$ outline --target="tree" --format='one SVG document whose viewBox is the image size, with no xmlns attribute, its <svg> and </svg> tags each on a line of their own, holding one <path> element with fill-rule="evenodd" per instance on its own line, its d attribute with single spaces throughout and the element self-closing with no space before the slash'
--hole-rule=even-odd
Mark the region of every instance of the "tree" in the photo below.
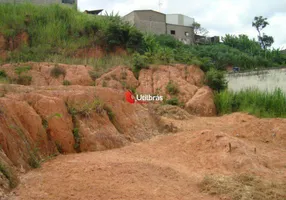
<svg viewBox="0 0 286 200">
<path fill-rule="evenodd" d="M 193 25 L 195 35 L 201 35 L 205 36 L 210 32 L 205 28 L 201 27 L 201 24 L 197 23 L 199 22 L 194 22 Z"/>
<path fill-rule="evenodd" d="M 272 36 L 265 35 L 264 32 L 262 37 L 260 37 L 260 41 L 262 41 L 264 45 L 264 49 L 268 47 L 271 47 L 274 42 L 274 40 Z"/>
<path fill-rule="evenodd" d="M 253 23 L 252 21 L 252 26 L 255 27 L 258 32 L 258 39 L 263 49 L 266 50 L 267 47 L 271 47 L 271 46 L 274 42 L 274 40 L 272 36 L 269 36 L 263 33 L 263 36 L 261 36 L 261 32 L 269 23 L 267 22 L 267 18 L 263 18 L 262 16 L 257 17 L 257 15 L 254 19 Z"/>
</svg>

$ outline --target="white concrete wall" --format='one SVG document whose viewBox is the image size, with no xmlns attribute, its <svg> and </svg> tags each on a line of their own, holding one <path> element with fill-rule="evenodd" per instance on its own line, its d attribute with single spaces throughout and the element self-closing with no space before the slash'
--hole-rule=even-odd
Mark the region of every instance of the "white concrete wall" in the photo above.
<svg viewBox="0 0 286 200">
<path fill-rule="evenodd" d="M 187 16 L 179 14 L 167 14 L 166 17 L 166 23 L 169 24 L 177 25 L 188 26 L 192 26 L 194 22 L 194 18 L 191 18 Z"/>
<path fill-rule="evenodd" d="M 194 18 L 190 18 L 190 17 L 184 15 L 183 18 L 184 16 L 183 20 L 184 18 L 184 24 L 182 25 L 187 26 L 193 26 L 194 20 Z"/>
<path fill-rule="evenodd" d="M 179 18 L 177 14 L 167 14 L 166 17 L 166 23 L 169 24 L 173 24 L 178 25 L 179 19 Z"/>
</svg>

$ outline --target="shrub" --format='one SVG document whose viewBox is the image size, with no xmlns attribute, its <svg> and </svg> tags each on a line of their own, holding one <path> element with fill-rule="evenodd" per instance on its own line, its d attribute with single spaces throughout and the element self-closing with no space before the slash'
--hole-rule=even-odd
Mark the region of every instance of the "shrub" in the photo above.
<svg viewBox="0 0 286 200">
<path fill-rule="evenodd" d="M 98 72 L 94 71 L 89 71 L 89 75 L 94 82 L 98 77 L 99 79 L 100 75 Z"/>
<path fill-rule="evenodd" d="M 9 83 L 10 79 L 9 78 L 4 70 L 0 70 L 0 83 Z"/>
<path fill-rule="evenodd" d="M 177 85 L 177 83 L 176 85 L 173 81 L 169 81 L 166 87 L 167 92 L 171 95 L 175 95 L 179 93 L 179 89 Z"/>
<path fill-rule="evenodd" d="M 16 67 L 15 69 L 15 73 L 20 76 L 21 74 L 29 71 L 30 69 L 31 71 L 31 66 L 23 66 L 19 67 Z"/>
<path fill-rule="evenodd" d="M 180 105 L 179 101 L 177 97 L 173 97 L 173 98 L 166 100 L 166 104 L 173 105 Z"/>
<path fill-rule="evenodd" d="M 148 59 L 145 55 L 141 55 L 137 53 L 133 54 L 133 70 L 134 72 L 138 72 L 142 69 L 144 68 L 148 68 Z"/>
<path fill-rule="evenodd" d="M 91 102 L 84 102 L 76 104 L 69 104 L 68 106 L 68 110 L 70 114 L 74 116 L 74 115 L 78 114 L 84 117 L 88 117 L 94 112 L 101 114 L 103 112 L 103 108 L 104 104 L 99 99 L 95 99 Z"/>
<path fill-rule="evenodd" d="M 206 74 L 206 83 L 209 87 L 213 89 L 213 90 L 220 91 L 226 88 L 227 88 L 227 82 L 225 78 L 225 73 L 222 71 L 217 70 L 213 68 L 211 68 Z"/>
<path fill-rule="evenodd" d="M 64 80 L 63 83 L 63 85 L 67 86 L 71 85 L 71 82 L 67 80 Z"/>
<path fill-rule="evenodd" d="M 16 80 L 17 84 L 24 85 L 31 85 L 32 79 L 32 77 L 30 76 L 25 75 L 21 75 L 17 77 L 19 78 Z"/>
<path fill-rule="evenodd" d="M 0 78 L 6 78 L 7 76 L 6 72 L 4 70 L 0 70 Z"/>
<path fill-rule="evenodd" d="M 40 162 L 37 157 L 33 156 L 31 156 L 28 160 L 28 165 L 29 163 L 30 167 L 35 168 L 35 169 L 40 167 L 41 166 Z"/>
<path fill-rule="evenodd" d="M 60 67 L 57 65 L 51 70 L 50 74 L 52 77 L 57 78 L 61 75 L 65 76 L 66 74 L 66 70 L 65 69 Z"/>
<path fill-rule="evenodd" d="M 167 35 L 163 34 L 164 35 L 155 36 L 155 37 L 157 41 L 162 46 L 169 47 L 167 48 L 175 49 L 183 45 L 183 43 L 179 41 L 172 36 L 171 35 Z"/>
</svg>

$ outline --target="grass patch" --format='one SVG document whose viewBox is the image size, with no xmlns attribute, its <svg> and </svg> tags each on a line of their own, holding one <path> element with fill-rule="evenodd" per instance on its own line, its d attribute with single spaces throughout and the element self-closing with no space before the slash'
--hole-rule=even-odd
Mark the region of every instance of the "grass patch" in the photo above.
<svg viewBox="0 0 286 200">
<path fill-rule="evenodd" d="M 10 188 L 14 188 L 16 187 L 18 183 L 18 179 L 17 178 L 11 171 L 7 166 L 0 162 L 0 173 L 1 173 L 8 179 Z"/>
<path fill-rule="evenodd" d="M 57 65 L 55 66 L 54 66 L 50 73 L 51 76 L 55 78 L 57 78 L 62 75 L 65 76 L 66 74 L 66 70 L 64 68 L 60 67 Z"/>
<path fill-rule="evenodd" d="M 167 92 L 171 95 L 177 95 L 179 93 L 179 89 L 177 85 L 177 83 L 176 85 L 173 81 L 169 81 L 166 87 Z"/>
<path fill-rule="evenodd" d="M 215 103 L 218 111 L 220 115 L 227 114 L 234 112 L 246 112 L 250 114 L 254 115 L 258 117 L 268 118 L 277 117 L 286 118 L 286 96 L 281 89 L 277 89 L 272 92 L 260 91 L 257 89 L 247 89 L 238 92 L 234 92 L 226 90 L 215 94 Z"/>
<path fill-rule="evenodd" d="M 28 160 L 27 160 L 30 167 L 35 168 L 39 168 L 41 164 L 41 161 L 39 159 L 38 152 L 38 148 L 34 147 L 32 147 L 25 134 L 21 128 L 19 126 L 15 125 L 11 125 L 10 128 L 16 131 L 16 132 L 19 136 L 24 142 L 28 152 L 29 156 Z"/>
<path fill-rule="evenodd" d="M 80 148 L 81 138 L 79 132 L 79 128 L 74 128 L 73 131 L 74 141 L 75 139 L 74 149 L 78 151 L 79 152 L 80 152 Z"/>
<path fill-rule="evenodd" d="M 199 185 L 201 191 L 207 193 L 211 195 L 216 195 L 220 196 L 224 198 L 230 198 L 233 200 L 285 200 L 286 196 L 286 182 L 282 183 L 271 182 L 267 182 L 256 177 L 251 175 L 247 175 L 243 174 L 244 175 L 226 176 L 222 176 L 216 175 L 206 176 L 203 180 Z"/>
<path fill-rule="evenodd" d="M 180 105 L 180 103 L 177 97 L 173 97 L 173 98 L 166 100 L 166 102 L 164 103 L 171 105 L 175 105 L 176 106 Z"/>
<path fill-rule="evenodd" d="M 94 71 L 90 71 L 88 72 L 90 77 L 94 82 L 97 78 L 99 78 L 101 74 L 97 73 L 99 72 Z"/>
<path fill-rule="evenodd" d="M 96 98 L 91 102 L 84 102 L 72 104 L 68 104 L 68 109 L 69 113 L 73 116 L 78 114 L 84 117 L 90 117 L 90 115 L 94 112 L 100 114 L 103 112 L 103 108 L 104 104 L 100 100 Z"/>
<path fill-rule="evenodd" d="M 41 163 L 38 157 L 38 148 L 34 148 L 30 150 L 30 156 L 28 160 L 28 164 L 33 168 L 39 168 L 41 165 Z"/>
<path fill-rule="evenodd" d="M 107 114 L 110 121 L 113 122 L 115 117 L 115 115 L 110 107 L 106 105 L 104 105 L 103 109 L 105 110 Z"/>
<path fill-rule="evenodd" d="M 71 82 L 67 80 L 64 80 L 63 83 L 64 86 L 68 86 L 71 85 Z"/>
<path fill-rule="evenodd" d="M 25 73 L 31 70 L 32 69 L 31 66 L 19 66 L 21 67 L 16 67 L 15 69 L 15 73 L 19 76 L 23 73 Z"/>
</svg>

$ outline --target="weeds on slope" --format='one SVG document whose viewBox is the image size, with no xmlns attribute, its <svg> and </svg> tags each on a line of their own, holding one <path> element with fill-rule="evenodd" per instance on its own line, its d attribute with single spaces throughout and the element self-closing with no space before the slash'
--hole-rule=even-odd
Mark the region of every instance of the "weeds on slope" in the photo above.
<svg viewBox="0 0 286 200">
<path fill-rule="evenodd" d="M 205 192 L 211 195 L 218 195 L 222 197 L 227 197 L 233 200 L 242 200 L 246 199 L 251 200 L 285 200 L 286 196 L 286 182 L 282 183 L 276 182 L 268 182 L 261 179 L 251 175 L 243 174 L 241 175 L 228 176 L 218 175 L 214 175 L 206 176 L 203 180 L 199 185 L 202 192 Z"/>
<path fill-rule="evenodd" d="M 1 162 L 0 163 L 0 173 L 1 173 L 7 178 L 9 182 L 9 186 L 10 188 L 14 188 L 16 187 L 18 183 L 18 179 L 17 178 L 6 165 Z"/>
<path fill-rule="evenodd" d="M 226 90 L 215 94 L 215 103 L 219 114 L 226 114 L 234 112 L 246 112 L 254 115 L 258 117 L 277 117 L 286 118 L 286 96 L 281 89 L 277 88 L 274 92 L 260 91 L 257 89 L 248 89 L 237 92 L 234 92 Z"/>
</svg>

